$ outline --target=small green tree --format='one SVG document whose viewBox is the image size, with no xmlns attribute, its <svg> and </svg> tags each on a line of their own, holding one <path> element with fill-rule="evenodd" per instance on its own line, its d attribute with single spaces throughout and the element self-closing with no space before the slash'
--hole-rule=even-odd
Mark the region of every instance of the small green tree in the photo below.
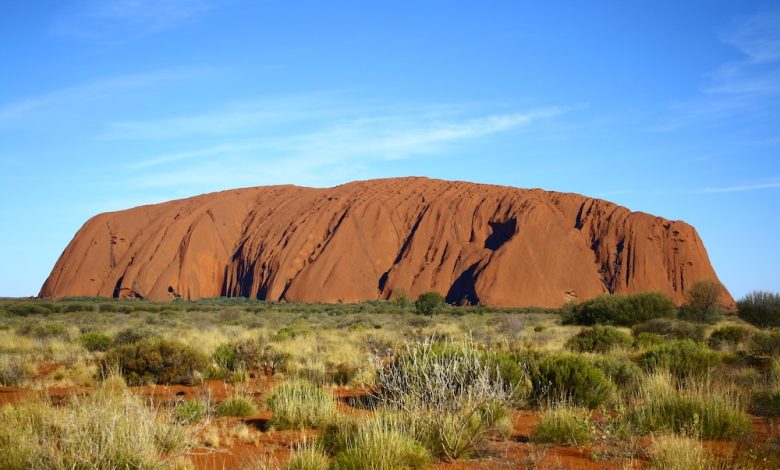
<svg viewBox="0 0 780 470">
<path fill-rule="evenodd" d="M 741 319 L 758 327 L 764 328 L 769 327 L 780 327 L 780 294 L 762 291 L 756 291 L 748 294 L 737 302 L 738 315 Z"/>
<path fill-rule="evenodd" d="M 721 300 L 723 289 L 720 283 L 710 280 L 699 280 L 692 285 L 685 293 L 686 302 L 682 307 L 679 314 L 680 318 L 688 321 L 715 324 L 723 313 L 723 309 L 721 305 Z"/>
<path fill-rule="evenodd" d="M 422 293 L 415 302 L 415 307 L 418 314 L 431 315 L 441 308 L 444 303 L 444 297 L 438 292 L 433 291 Z"/>
</svg>

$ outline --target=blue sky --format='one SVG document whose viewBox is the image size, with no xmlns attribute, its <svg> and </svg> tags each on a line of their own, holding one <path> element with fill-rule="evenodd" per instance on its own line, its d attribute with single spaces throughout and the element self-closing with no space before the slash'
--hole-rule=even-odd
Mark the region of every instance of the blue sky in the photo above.
<svg viewBox="0 0 780 470">
<path fill-rule="evenodd" d="M 0 296 L 35 295 L 64 248 L 82 224 L 95 213 L 235 187 L 288 183 L 326 187 L 357 179 L 415 175 L 582 193 L 668 218 L 685 220 L 698 228 L 723 283 L 738 297 L 753 289 L 780 291 L 780 7 L 777 2 L 731 1 L 455 2 L 451 1 L 321 2 L 214 0 L 144 0 L 36 1 L 8 0 L 0 16 L 0 280 Z"/>
</svg>

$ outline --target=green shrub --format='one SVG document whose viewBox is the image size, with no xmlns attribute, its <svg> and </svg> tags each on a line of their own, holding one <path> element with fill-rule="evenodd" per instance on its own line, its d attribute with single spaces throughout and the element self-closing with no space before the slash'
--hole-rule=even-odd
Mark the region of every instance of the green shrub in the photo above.
<svg viewBox="0 0 780 470">
<path fill-rule="evenodd" d="M 654 319 L 635 326 L 632 329 L 633 334 L 637 336 L 643 333 L 650 333 L 658 335 L 666 339 L 690 339 L 696 341 L 703 341 L 706 334 L 706 327 L 701 324 L 697 324 L 678 320 L 660 319 Z"/>
<path fill-rule="evenodd" d="M 208 409 L 209 407 L 207 402 L 200 400 L 190 400 L 192 401 L 187 401 L 177 404 L 173 411 L 173 415 L 176 421 L 177 422 L 183 424 L 190 424 L 202 421 L 208 414 Z"/>
<path fill-rule="evenodd" d="M 751 337 L 751 331 L 742 326 L 736 325 L 727 325 L 716 329 L 711 333 L 708 342 L 709 346 L 714 349 L 720 349 L 729 348 L 733 349 L 746 342 Z"/>
<path fill-rule="evenodd" d="M 212 359 L 218 366 L 226 371 L 233 371 L 238 367 L 238 363 L 234 346 L 232 343 L 224 343 L 217 346 L 217 347 L 212 354 Z"/>
<path fill-rule="evenodd" d="M 752 413 L 758 416 L 769 416 L 773 417 L 780 416 L 780 387 L 776 387 L 773 390 L 761 391 L 755 393 L 752 399 L 750 410 Z"/>
<path fill-rule="evenodd" d="M 585 352 L 606 353 L 617 348 L 629 348 L 633 343 L 633 339 L 627 334 L 613 327 L 609 326 L 596 325 L 592 327 L 584 329 L 568 340 L 565 346 L 570 350 L 581 353 Z"/>
<path fill-rule="evenodd" d="M 564 405 L 546 410 L 542 413 L 540 421 L 534 428 L 531 436 L 531 440 L 536 443 L 577 446 L 590 443 L 592 439 L 590 420 L 586 412 L 569 407 Z"/>
<path fill-rule="evenodd" d="M 83 312 L 91 312 L 95 311 L 95 305 L 93 304 L 72 302 L 67 302 L 62 305 L 60 312 L 64 313 Z"/>
<path fill-rule="evenodd" d="M 614 386 L 601 370 L 596 367 L 585 357 L 565 354 L 558 355 L 543 356 L 536 364 L 531 364 L 530 378 L 532 385 L 532 397 L 537 405 L 564 403 L 591 408 L 596 408 L 612 397 Z"/>
<path fill-rule="evenodd" d="M 685 302 L 679 313 L 679 317 L 684 320 L 694 322 L 714 324 L 723 316 L 723 309 L 721 305 L 721 300 L 723 289 L 720 283 L 710 280 L 698 280 L 685 291 Z"/>
<path fill-rule="evenodd" d="M 705 346 L 690 340 L 681 340 L 660 345 L 646 351 L 639 357 L 639 363 L 645 370 L 652 371 L 659 369 L 668 370 L 676 379 L 681 380 L 691 377 L 703 376 L 708 374 L 714 366 L 721 362 L 721 355 L 710 350 Z"/>
<path fill-rule="evenodd" d="M 657 293 L 649 292 L 629 295 L 603 295 L 587 301 L 571 306 L 566 314 L 566 322 L 583 325 L 607 324 L 619 326 L 629 326 L 657 318 L 674 318 L 676 312 L 674 304 L 667 296 Z"/>
<path fill-rule="evenodd" d="M 272 341 L 280 342 L 298 337 L 304 337 L 313 334 L 312 330 L 308 328 L 296 325 L 288 325 L 278 330 L 271 338 Z"/>
<path fill-rule="evenodd" d="M 118 302 L 114 302 L 110 303 L 103 303 L 98 306 L 99 311 L 105 313 L 109 313 L 113 312 L 120 313 L 132 313 L 134 310 L 132 306 L 128 305 L 123 305 Z"/>
<path fill-rule="evenodd" d="M 110 348 L 101 362 L 101 370 L 105 371 L 118 367 L 128 384 L 133 385 L 142 385 L 151 383 L 160 384 L 193 384 L 195 377 L 195 371 L 204 370 L 208 363 L 204 355 L 189 346 L 176 341 L 157 339 L 146 339 L 136 343 L 121 345 Z"/>
<path fill-rule="evenodd" d="M 85 349 L 91 352 L 100 351 L 107 351 L 112 344 L 112 340 L 111 336 L 97 332 L 88 332 L 82 334 L 79 338 L 80 342 Z"/>
<path fill-rule="evenodd" d="M 634 347 L 638 349 L 644 349 L 664 343 L 665 341 L 664 337 L 658 334 L 646 332 L 642 332 L 635 335 L 634 342 Z"/>
<path fill-rule="evenodd" d="M 490 373 L 491 380 L 495 383 L 502 383 L 505 390 L 510 394 L 510 403 L 514 405 L 522 405 L 526 396 L 528 395 L 531 389 L 531 385 L 525 365 L 526 359 L 524 356 L 512 353 L 504 352 L 487 351 L 483 353 L 481 361 Z"/>
<path fill-rule="evenodd" d="M 421 294 L 420 294 L 415 303 L 416 313 L 426 315 L 431 315 L 440 310 L 444 303 L 444 298 L 439 292 L 426 292 Z"/>
<path fill-rule="evenodd" d="M 25 303 L 13 304 L 5 307 L 7 312 L 14 316 L 46 315 L 50 314 L 56 310 L 54 306 L 48 303 L 32 302 L 27 302 Z"/>
<path fill-rule="evenodd" d="M 137 327 L 135 328 L 126 328 L 118 332 L 114 337 L 113 344 L 117 345 L 132 344 L 146 339 L 159 338 L 159 333 L 148 327 Z"/>
<path fill-rule="evenodd" d="M 642 371 L 640 367 L 633 362 L 627 359 L 613 356 L 601 356 L 592 360 L 594 366 L 603 372 L 606 377 L 618 386 L 621 390 L 628 391 L 633 391 L 638 384 L 642 376 Z"/>
<path fill-rule="evenodd" d="M 32 337 L 38 339 L 56 338 L 67 339 L 69 338 L 69 332 L 65 325 L 58 323 L 32 321 L 34 322 L 28 322 L 17 328 L 16 331 L 19 335 Z"/>
<path fill-rule="evenodd" d="M 276 388 L 266 402 L 267 406 L 274 413 L 270 423 L 276 427 L 286 429 L 317 427 L 321 426 L 331 419 L 335 413 L 335 404 L 332 397 L 320 388 L 310 383 L 303 381 L 282 383 Z"/>
<path fill-rule="evenodd" d="M 751 339 L 748 348 L 749 353 L 753 358 L 763 362 L 769 362 L 774 358 L 780 357 L 780 330 L 774 330 L 770 331 L 760 331 L 755 333 Z"/>
<path fill-rule="evenodd" d="M 231 397 L 220 403 L 215 408 L 215 414 L 218 416 L 241 417 L 245 417 L 253 415 L 257 412 L 257 408 L 249 397 L 238 395 Z"/>
<path fill-rule="evenodd" d="M 738 316 L 743 320 L 756 326 L 761 328 L 772 327 L 780 327 L 780 293 L 773 293 L 760 291 L 756 291 L 748 294 L 737 302 L 737 308 Z"/>
</svg>

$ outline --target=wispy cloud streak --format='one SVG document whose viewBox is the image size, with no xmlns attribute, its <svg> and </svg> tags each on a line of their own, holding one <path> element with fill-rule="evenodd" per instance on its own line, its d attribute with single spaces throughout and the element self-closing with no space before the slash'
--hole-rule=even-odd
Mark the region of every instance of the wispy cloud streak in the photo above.
<svg viewBox="0 0 780 470">
<path fill-rule="evenodd" d="M 172 28 L 198 15 L 215 8 L 219 3 L 215 0 L 88 0 L 62 12 L 54 21 L 53 32 L 57 34 L 78 37 L 86 39 L 127 41 L 140 38 Z"/>
<path fill-rule="evenodd" d="M 39 116 L 44 113 L 92 102 L 123 92 L 134 89 L 141 89 L 167 82 L 186 79 L 191 77 L 199 71 L 192 69 L 165 69 L 146 73 L 134 74 L 94 81 L 7 103 L 0 105 L 0 126 Z"/>
<path fill-rule="evenodd" d="M 703 194 L 724 193 L 746 192 L 780 188 L 780 181 L 774 181 L 772 182 L 767 182 L 747 184 L 738 185 L 722 187 L 703 188 L 695 192 Z"/>
<path fill-rule="evenodd" d="M 780 92 L 780 25 L 780 9 L 762 12 L 738 22 L 721 36 L 722 41 L 738 50 L 744 56 L 739 60 L 725 63 L 707 75 L 707 83 L 703 86 L 699 96 L 690 100 L 676 103 L 671 106 L 672 116 L 654 130 L 668 131 L 699 124 L 714 124 L 748 119 L 758 116 L 765 120 L 771 116 L 778 115 Z"/>
<path fill-rule="evenodd" d="M 136 178 L 132 184 L 151 187 L 209 184 L 213 187 L 259 184 L 281 180 L 298 182 L 321 181 L 322 172 L 353 173 L 379 162 L 435 155 L 451 150 L 454 145 L 480 139 L 496 134 L 522 130 L 538 122 L 552 119 L 571 110 L 563 107 L 545 107 L 521 111 L 485 113 L 465 106 L 384 106 L 375 104 L 363 108 L 351 101 L 289 97 L 285 99 L 258 100 L 255 108 L 244 106 L 240 110 L 222 109 L 189 117 L 177 117 L 160 120 L 109 124 L 105 139 L 162 141 L 180 149 L 127 163 Z"/>
</svg>

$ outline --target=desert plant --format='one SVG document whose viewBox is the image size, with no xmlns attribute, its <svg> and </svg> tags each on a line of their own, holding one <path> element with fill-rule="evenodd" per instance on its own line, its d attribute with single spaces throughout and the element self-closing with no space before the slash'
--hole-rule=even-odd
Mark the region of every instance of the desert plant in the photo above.
<svg viewBox="0 0 780 470">
<path fill-rule="evenodd" d="M 599 369 L 585 357 L 567 354 L 544 356 L 531 366 L 530 373 L 530 378 L 532 385 L 532 397 L 537 405 L 553 404 L 558 402 L 591 408 L 597 408 L 613 396 L 614 386 L 601 370 Z"/>
<path fill-rule="evenodd" d="M 627 348 L 632 345 L 633 339 L 627 334 L 613 327 L 609 326 L 596 325 L 592 327 L 584 329 L 568 340 L 566 344 L 567 348 L 576 352 L 583 352 L 606 353 L 617 348 Z"/>
<path fill-rule="evenodd" d="M 679 312 L 679 317 L 684 320 L 694 322 L 715 324 L 723 314 L 723 308 L 721 304 L 721 299 L 723 291 L 721 284 L 715 281 L 705 279 L 694 282 L 685 292 L 685 302 Z"/>
<path fill-rule="evenodd" d="M 352 470 L 375 469 L 389 470 L 416 469 L 426 468 L 430 461 L 430 454 L 412 435 L 406 421 L 396 413 L 380 411 L 374 417 L 360 425 L 342 428 L 347 433 L 340 437 L 341 443 L 338 450 L 335 454 L 335 461 L 333 467 L 340 470 Z"/>
<path fill-rule="evenodd" d="M 688 389 L 678 389 L 673 385 L 671 376 L 661 373 L 649 375 L 640 388 L 638 399 L 623 418 L 629 427 L 640 433 L 673 433 L 708 439 L 721 439 L 726 440 L 739 438 L 751 433 L 751 422 L 733 395 L 713 389 L 710 383 L 700 383 Z"/>
<path fill-rule="evenodd" d="M 632 391 L 638 384 L 642 376 L 642 371 L 640 367 L 633 362 L 625 358 L 608 355 L 605 356 L 593 358 L 592 362 L 594 366 L 603 372 L 605 376 L 619 387 L 623 391 Z"/>
<path fill-rule="evenodd" d="M 40 321 L 28 321 L 16 329 L 17 334 L 24 336 L 27 336 L 39 339 L 55 338 L 68 339 L 69 337 L 69 332 L 64 324 Z"/>
<path fill-rule="evenodd" d="M 331 468 L 329 458 L 320 447 L 311 445 L 301 447 L 295 450 L 282 468 L 285 470 L 327 470 Z"/>
<path fill-rule="evenodd" d="M 179 456 L 187 449 L 189 439 L 186 428 L 173 425 L 144 405 L 141 399 L 126 391 L 119 393 L 101 390 L 83 398 L 75 398 L 63 407 L 55 407 L 46 402 L 29 402 L 3 407 L 0 411 L 0 468 L 95 468 L 99 469 L 120 468 L 158 468 Z"/>
<path fill-rule="evenodd" d="M 743 326 L 735 325 L 726 325 L 712 331 L 708 340 L 709 346 L 714 349 L 722 349 L 727 348 L 734 349 L 748 340 L 751 335 L 751 331 Z"/>
<path fill-rule="evenodd" d="M 60 312 L 64 313 L 83 312 L 92 312 L 96 309 L 94 304 L 75 302 L 66 302 L 61 306 Z"/>
<path fill-rule="evenodd" d="M 249 397 L 239 394 L 231 397 L 219 403 L 215 408 L 215 414 L 219 416 L 244 417 L 253 415 L 257 412 L 257 408 Z"/>
<path fill-rule="evenodd" d="M 712 468 L 716 465 L 707 454 L 699 441 L 695 439 L 677 436 L 661 436 L 654 439 L 650 451 L 651 456 L 647 468 L 650 470 L 701 470 L 707 468 Z"/>
<path fill-rule="evenodd" d="M 195 379 L 195 372 L 204 369 L 207 364 L 206 357 L 194 349 L 180 342 L 160 339 L 147 339 L 135 343 L 122 345 L 111 348 L 101 362 L 101 370 L 107 370 L 117 366 L 129 384 L 138 385 L 151 383 L 162 384 L 191 384 Z"/>
<path fill-rule="evenodd" d="M 619 326 L 629 326 L 657 318 L 675 318 L 675 309 L 673 301 L 661 293 L 648 292 L 629 295 L 603 295 L 569 307 L 565 313 L 565 322 L 583 325 L 607 324 Z"/>
<path fill-rule="evenodd" d="M 748 346 L 748 351 L 752 359 L 762 364 L 771 362 L 773 358 L 780 357 L 780 330 L 774 330 L 770 331 L 759 331 L 754 334 L 751 339 Z"/>
<path fill-rule="evenodd" d="M 430 342 L 410 345 L 394 357 L 388 365 L 378 367 L 377 378 L 377 397 L 381 403 L 401 411 L 414 420 L 416 429 L 422 430 L 429 449 L 435 454 L 448 461 L 456 460 L 472 451 L 475 445 L 507 415 L 505 405 L 510 402 L 513 392 L 510 387 L 505 386 L 502 378 L 485 366 L 482 354 L 470 343 L 433 346 Z"/>
<path fill-rule="evenodd" d="M 764 390 L 754 393 L 751 401 L 750 412 L 759 416 L 780 416 L 780 386 L 776 386 L 766 390 Z"/>
<path fill-rule="evenodd" d="M 669 319 L 654 319 L 635 325 L 632 329 L 633 335 L 638 336 L 644 333 L 656 334 L 665 339 L 690 339 L 696 341 L 703 341 L 706 333 L 706 328 L 704 325 L 682 321 Z"/>
<path fill-rule="evenodd" d="M 199 422 L 207 417 L 209 408 L 209 404 L 202 400 L 189 400 L 177 404 L 173 411 L 173 416 L 176 422 L 183 424 L 189 424 Z"/>
<path fill-rule="evenodd" d="M 19 385 L 25 381 L 31 379 L 34 375 L 34 364 L 26 362 L 22 357 L 4 355 L 0 357 L 0 386 L 15 386 Z"/>
<path fill-rule="evenodd" d="M 709 349 L 705 346 L 690 340 L 682 340 L 666 343 L 649 349 L 640 356 L 639 363 L 645 370 L 652 371 L 662 368 L 669 371 L 676 379 L 681 380 L 694 376 L 700 376 L 707 375 L 715 365 L 721 361 L 721 355 Z"/>
<path fill-rule="evenodd" d="M 780 327 L 780 293 L 775 293 L 760 291 L 756 291 L 748 294 L 737 302 L 737 312 L 739 317 L 743 320 L 756 326 L 761 328 L 772 327 Z"/>
<path fill-rule="evenodd" d="M 415 303 L 415 307 L 418 314 L 431 315 L 440 310 L 444 303 L 444 298 L 440 293 L 431 291 L 433 292 L 427 292 L 420 294 Z"/>
<path fill-rule="evenodd" d="M 297 381 L 280 384 L 273 392 L 266 403 L 268 407 L 273 413 L 271 424 L 276 427 L 289 429 L 309 427 L 320 427 L 333 417 L 335 413 L 335 404 L 332 397 L 320 388 L 306 381 Z"/>
<path fill-rule="evenodd" d="M 88 332 L 83 334 L 79 337 L 79 341 L 86 350 L 91 352 L 108 350 L 112 343 L 112 339 L 111 336 L 97 332 Z"/>
<path fill-rule="evenodd" d="M 116 345 L 132 344 L 146 339 L 157 338 L 159 337 L 159 333 L 152 329 L 144 326 L 145 327 L 131 328 L 126 328 L 116 333 L 113 339 L 113 344 Z"/>
<path fill-rule="evenodd" d="M 565 405 L 566 404 L 545 410 L 542 414 L 539 422 L 534 428 L 531 436 L 531 440 L 538 443 L 562 445 L 571 445 L 576 446 L 589 443 L 592 439 L 592 434 L 589 417 L 585 411 L 570 407 Z"/>
</svg>

